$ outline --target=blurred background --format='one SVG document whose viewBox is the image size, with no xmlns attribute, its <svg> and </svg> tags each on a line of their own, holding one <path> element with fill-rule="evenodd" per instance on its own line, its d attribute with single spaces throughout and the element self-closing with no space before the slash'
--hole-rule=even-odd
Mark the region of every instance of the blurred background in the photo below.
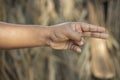
<svg viewBox="0 0 120 80">
<path fill-rule="evenodd" d="M 77 22 L 75 21 L 85 22 L 106 27 L 107 31 L 110 35 L 110 38 L 106 40 L 91 38 L 86 38 L 86 43 L 82 48 L 82 53 L 78 54 L 74 52 L 70 51 L 62 51 L 54 50 L 48 47 L 44 47 L 28 48 L 24 49 L 8 50 L 0 50 L 0 80 L 120 80 L 120 44 L 120 0 L 0 0 L 0 21 L 19 24 L 27 24 L 48 25 L 53 25 L 58 23 L 67 22 Z"/>
</svg>

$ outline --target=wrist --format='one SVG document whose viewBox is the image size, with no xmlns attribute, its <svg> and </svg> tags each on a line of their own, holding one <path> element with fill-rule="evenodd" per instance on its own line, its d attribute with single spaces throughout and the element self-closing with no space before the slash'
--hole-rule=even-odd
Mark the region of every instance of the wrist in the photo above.
<svg viewBox="0 0 120 80">
<path fill-rule="evenodd" d="M 43 27 L 39 27 L 38 32 L 37 36 L 38 34 L 40 35 L 38 36 L 37 37 L 38 42 L 38 46 L 49 46 L 50 37 L 52 33 L 52 31 L 51 27 L 47 26 Z"/>
</svg>

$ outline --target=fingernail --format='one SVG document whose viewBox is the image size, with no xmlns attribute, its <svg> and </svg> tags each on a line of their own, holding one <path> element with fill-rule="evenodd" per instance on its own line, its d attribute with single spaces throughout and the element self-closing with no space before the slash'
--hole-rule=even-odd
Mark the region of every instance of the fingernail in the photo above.
<svg viewBox="0 0 120 80">
<path fill-rule="evenodd" d="M 80 48 L 79 48 L 77 48 L 77 52 L 79 52 L 80 54 L 81 50 Z"/>
<path fill-rule="evenodd" d="M 85 43 L 82 41 L 81 40 L 80 45 L 83 45 Z"/>
</svg>

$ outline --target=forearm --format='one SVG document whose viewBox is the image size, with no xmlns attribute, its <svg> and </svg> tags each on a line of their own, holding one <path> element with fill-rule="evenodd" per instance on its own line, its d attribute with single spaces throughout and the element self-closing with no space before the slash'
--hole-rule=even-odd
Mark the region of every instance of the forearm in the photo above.
<svg viewBox="0 0 120 80">
<path fill-rule="evenodd" d="M 45 40 L 48 38 L 49 34 L 49 28 L 47 26 L 43 26 L 33 25 L 35 26 L 31 25 L 21 25 L 9 24 L 0 22 L 0 49 L 12 49 L 19 48 L 23 48 L 34 47 L 47 45 L 46 44 L 47 41 Z"/>
</svg>

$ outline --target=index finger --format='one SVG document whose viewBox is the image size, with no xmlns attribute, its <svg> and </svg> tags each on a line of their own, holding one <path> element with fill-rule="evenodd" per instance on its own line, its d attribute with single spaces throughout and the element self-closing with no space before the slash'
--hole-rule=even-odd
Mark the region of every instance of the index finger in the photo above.
<svg viewBox="0 0 120 80">
<path fill-rule="evenodd" d="M 81 23 L 80 25 L 83 32 L 105 32 L 105 28 L 103 27 L 98 26 L 85 23 Z"/>
</svg>

